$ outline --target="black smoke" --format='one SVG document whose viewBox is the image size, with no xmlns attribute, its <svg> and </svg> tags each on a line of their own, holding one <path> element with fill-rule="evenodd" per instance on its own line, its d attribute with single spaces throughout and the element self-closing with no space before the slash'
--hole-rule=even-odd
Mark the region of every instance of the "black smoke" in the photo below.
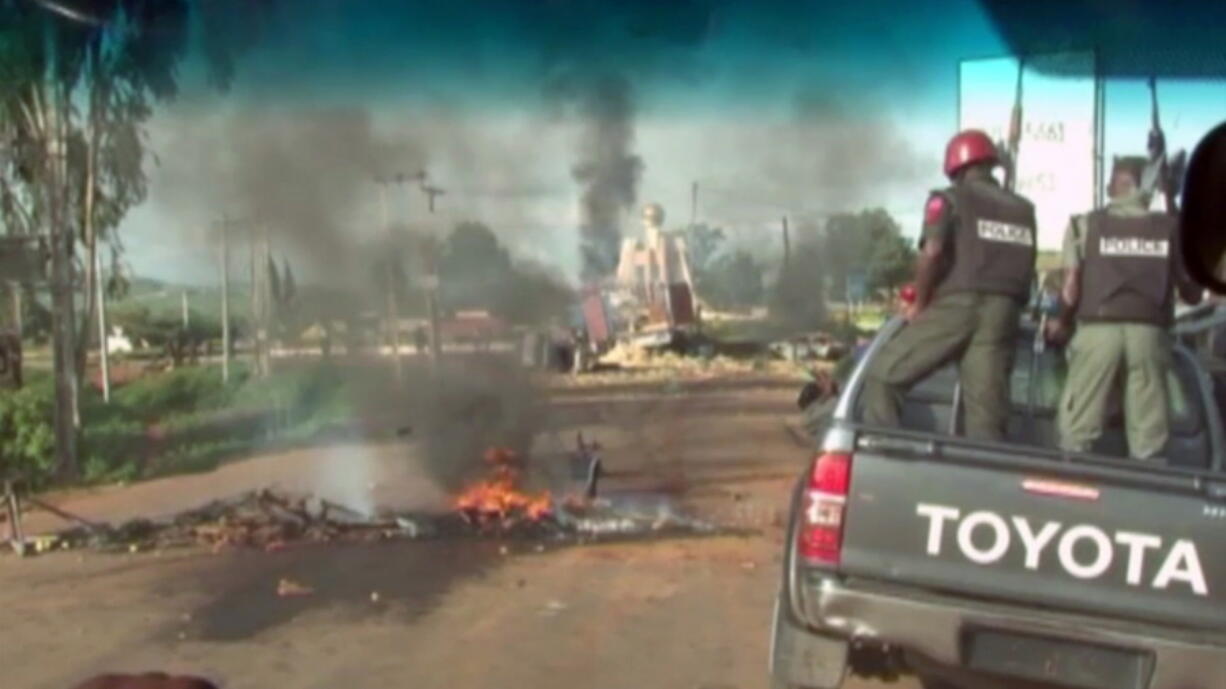
<svg viewBox="0 0 1226 689">
<path fill-rule="evenodd" d="M 581 187 L 580 206 L 580 234 L 581 276 L 586 281 L 604 279 L 615 270 L 619 256 L 622 218 L 635 204 L 638 184 L 643 168 L 643 160 L 633 153 L 635 102 L 633 87 L 625 75 L 605 72 L 586 77 L 576 74 L 553 80 L 548 89 L 549 94 L 569 106 L 582 124 L 577 153 L 578 160 L 572 168 L 572 176 Z"/>
</svg>

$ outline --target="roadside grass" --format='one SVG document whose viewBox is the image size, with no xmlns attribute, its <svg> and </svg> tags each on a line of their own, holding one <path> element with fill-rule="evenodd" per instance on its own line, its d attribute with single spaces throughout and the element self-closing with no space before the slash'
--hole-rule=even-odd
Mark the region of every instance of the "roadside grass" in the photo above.
<svg viewBox="0 0 1226 689">
<path fill-rule="evenodd" d="M 308 440 L 324 429 L 353 418 L 352 390 L 341 371 L 323 362 L 278 372 L 266 379 L 254 378 L 243 365 L 232 366 L 230 382 L 223 382 L 219 366 L 195 366 L 144 377 L 114 390 L 109 405 L 93 387 L 82 388 L 80 402 L 82 425 L 78 446 L 82 484 L 121 482 L 180 473 L 206 471 L 227 460 L 271 443 Z M 0 394 L 0 476 L 20 477 L 39 489 L 58 484 L 54 477 L 53 382 L 50 373 L 33 371 L 21 390 Z"/>
</svg>

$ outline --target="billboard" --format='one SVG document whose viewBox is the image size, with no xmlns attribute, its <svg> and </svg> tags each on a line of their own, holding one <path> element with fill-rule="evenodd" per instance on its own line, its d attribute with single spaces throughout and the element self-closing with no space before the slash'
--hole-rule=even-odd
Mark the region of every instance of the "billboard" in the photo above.
<svg viewBox="0 0 1226 689">
<path fill-rule="evenodd" d="M 1040 250 L 1059 250 L 1070 217 L 1093 208 L 1096 200 L 1099 87 L 1095 75 L 1095 56 L 1091 51 L 1026 57 L 1021 63 L 1022 127 L 1018 152 L 1016 190 L 1035 204 L 1038 228 L 1037 240 Z M 999 143 L 1007 140 L 1012 110 L 1017 94 L 1019 59 L 1010 57 L 966 60 L 959 64 L 959 128 L 981 128 Z"/>
</svg>

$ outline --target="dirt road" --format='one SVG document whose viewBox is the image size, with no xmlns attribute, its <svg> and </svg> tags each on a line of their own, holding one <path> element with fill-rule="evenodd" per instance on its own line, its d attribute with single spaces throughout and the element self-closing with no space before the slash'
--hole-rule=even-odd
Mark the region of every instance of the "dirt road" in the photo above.
<svg viewBox="0 0 1226 689">
<path fill-rule="evenodd" d="M 569 389 L 555 397 L 552 431 L 538 440 L 544 453 L 581 430 L 604 443 L 610 491 L 649 490 L 672 494 L 703 516 L 754 530 L 753 534 L 557 548 L 530 541 L 443 541 L 311 546 L 274 553 L 184 550 L 124 555 L 66 552 L 32 559 L 0 558 L 0 607 L 9 632 L 0 648 L 5 688 L 62 689 L 94 671 L 159 669 L 205 674 L 235 689 L 302 688 L 589 688 L 666 687 L 701 689 L 765 687 L 769 618 L 778 575 L 782 512 L 788 483 L 807 453 L 786 430 L 795 385 L 729 378 L 697 384 L 658 383 Z M 231 464 L 218 472 L 60 498 L 61 504 L 100 518 L 120 518 L 141 511 L 163 512 L 220 494 L 271 483 L 301 485 L 310 476 L 345 476 L 358 455 L 366 464 L 356 481 L 371 486 L 379 503 L 445 504 L 446 498 L 404 460 L 412 445 L 387 444 L 302 450 Z M 314 588 L 310 596 L 279 599 L 274 590 L 283 576 Z"/>
</svg>

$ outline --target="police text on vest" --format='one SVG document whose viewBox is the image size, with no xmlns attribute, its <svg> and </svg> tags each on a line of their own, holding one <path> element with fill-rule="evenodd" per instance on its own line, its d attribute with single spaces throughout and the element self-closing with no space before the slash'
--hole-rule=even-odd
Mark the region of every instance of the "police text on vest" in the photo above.
<svg viewBox="0 0 1226 689">
<path fill-rule="evenodd" d="M 1143 257 L 1166 258 L 1169 252 L 1169 241 L 1137 238 L 1100 237 L 1099 253 L 1104 256 L 1131 257 Z"/>
<path fill-rule="evenodd" d="M 1030 246 L 1034 242 L 1032 229 L 1022 226 L 996 221 L 980 219 L 977 224 L 977 231 L 980 238 L 985 240 Z"/>
<path fill-rule="evenodd" d="M 1101 578 L 1110 570 L 1116 559 L 1117 547 L 1123 551 L 1126 559 L 1125 581 L 1130 586 L 1167 590 L 1173 584 L 1186 585 L 1197 596 L 1208 596 L 1207 584 L 1195 542 L 1188 539 L 1177 539 L 1168 545 L 1157 535 L 1126 531 L 1110 534 L 1097 526 L 1086 524 L 1067 525 L 1051 521 L 1038 522 L 1026 517 L 1014 515 L 1008 517 L 989 511 L 975 511 L 964 514 L 956 507 L 921 503 L 916 506 L 917 515 L 928 520 L 926 554 L 931 557 L 940 556 L 949 534 L 964 558 L 975 564 L 986 566 L 998 563 L 1012 550 L 1020 548 L 1024 567 L 1029 570 L 1038 570 L 1045 558 L 1054 558 L 1066 573 L 1077 579 L 1090 580 Z M 1156 557 L 1147 559 L 1147 555 L 1152 552 Z"/>
</svg>

